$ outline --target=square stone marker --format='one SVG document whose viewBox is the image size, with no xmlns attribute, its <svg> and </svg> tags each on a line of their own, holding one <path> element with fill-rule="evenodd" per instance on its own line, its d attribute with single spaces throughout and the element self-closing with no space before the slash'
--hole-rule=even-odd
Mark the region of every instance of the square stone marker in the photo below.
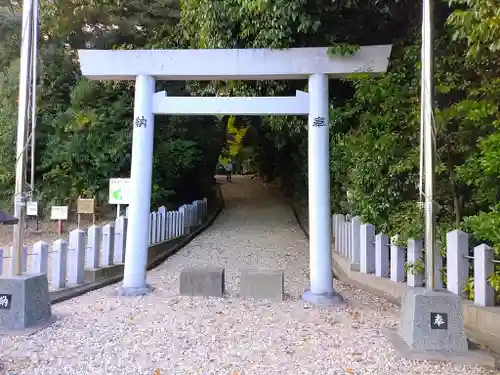
<svg viewBox="0 0 500 375">
<path fill-rule="evenodd" d="M 224 293 L 225 276 L 223 267 L 208 265 L 201 266 L 197 266 L 187 267 L 182 270 L 180 276 L 180 294 L 188 296 L 222 297 Z"/>
<path fill-rule="evenodd" d="M 51 312 L 51 304 L 48 287 L 48 281 L 45 274 L 24 274 L 19 276 L 9 277 L 0 277 L 0 334 L 29 335 L 52 324 L 55 320 Z"/>
<path fill-rule="evenodd" d="M 245 268 L 240 270 L 240 296 L 261 299 L 269 299 L 282 301 L 284 296 L 284 271 L 277 269 L 261 269 Z"/>
<path fill-rule="evenodd" d="M 469 350 L 465 329 L 460 297 L 446 291 L 431 291 L 420 288 L 410 288 L 402 299 L 400 327 L 398 332 L 386 328 L 384 334 L 390 341 L 400 357 L 413 360 L 446 361 L 459 364 L 476 365 L 495 368 L 495 359 L 487 353 L 479 350 Z"/>
</svg>

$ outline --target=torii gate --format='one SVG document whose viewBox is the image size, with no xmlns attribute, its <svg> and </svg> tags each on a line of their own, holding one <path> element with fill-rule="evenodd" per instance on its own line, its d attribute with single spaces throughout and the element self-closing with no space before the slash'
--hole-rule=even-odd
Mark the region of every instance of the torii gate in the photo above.
<svg viewBox="0 0 500 375">
<path fill-rule="evenodd" d="M 362 72 L 377 74 L 386 72 L 392 45 L 363 46 L 356 54 L 350 56 L 328 57 L 327 48 L 317 47 L 279 50 L 259 49 L 143 50 L 78 50 L 82 74 L 91 80 L 136 80 L 135 93 L 131 173 L 131 199 L 129 207 L 129 228 L 127 236 L 123 284 L 118 290 L 119 295 L 142 295 L 151 291 L 146 279 L 152 171 L 154 114 L 201 115 L 309 115 L 308 126 L 308 167 L 310 254 L 310 289 L 304 293 L 303 299 L 314 304 L 327 305 L 335 303 L 340 297 L 334 292 L 331 262 L 331 214 L 330 210 L 328 84 L 329 77 L 340 78 L 352 73 Z M 282 80 L 308 79 L 308 93 L 298 92 L 295 97 L 168 97 L 165 92 L 155 93 L 155 80 Z"/>
</svg>

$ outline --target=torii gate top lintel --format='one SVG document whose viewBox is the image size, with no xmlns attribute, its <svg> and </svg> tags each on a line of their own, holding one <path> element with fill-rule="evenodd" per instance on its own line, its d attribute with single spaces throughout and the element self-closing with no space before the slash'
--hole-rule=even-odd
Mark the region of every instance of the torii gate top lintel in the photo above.
<svg viewBox="0 0 500 375">
<path fill-rule="evenodd" d="M 134 80 L 137 75 L 148 75 L 160 80 L 262 80 L 305 79 L 312 74 L 322 73 L 334 78 L 340 78 L 352 73 L 361 72 L 372 74 L 378 74 L 386 72 L 392 45 L 379 45 L 377 46 L 364 46 L 356 53 L 352 55 L 333 57 L 328 56 L 326 47 L 293 48 L 280 50 L 264 49 L 202 49 L 180 50 L 78 50 L 82 74 L 92 80 Z"/>
</svg>

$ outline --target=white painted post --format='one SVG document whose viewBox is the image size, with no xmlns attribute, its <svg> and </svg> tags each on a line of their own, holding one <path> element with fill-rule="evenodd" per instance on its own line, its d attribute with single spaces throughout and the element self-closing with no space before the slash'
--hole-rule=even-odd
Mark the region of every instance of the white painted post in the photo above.
<svg viewBox="0 0 500 375">
<path fill-rule="evenodd" d="M 129 207 L 127 206 L 125 210 L 125 215 L 128 219 L 129 215 Z"/>
<path fill-rule="evenodd" d="M 347 257 L 348 251 L 348 229 L 349 219 L 349 215 L 345 215 L 345 219 L 343 227 L 343 231 L 342 235 L 343 239 L 342 244 L 343 242 L 343 246 L 341 250 L 341 254 L 345 257 Z"/>
<path fill-rule="evenodd" d="M 336 214 L 332 214 L 332 239 L 334 242 L 334 246 L 333 251 L 336 252 L 337 245 L 338 239 L 336 227 L 337 225 L 337 216 Z"/>
<path fill-rule="evenodd" d="M 184 206 L 179 207 L 178 211 L 181 213 L 182 213 L 183 219 L 183 228 L 181 232 L 183 234 L 188 234 L 190 231 L 189 210 L 187 205 L 182 205 Z"/>
<path fill-rule="evenodd" d="M 65 240 L 59 239 L 54 242 L 52 247 L 54 252 L 52 259 L 52 277 L 51 284 L 54 289 L 61 289 L 66 287 L 67 260 L 68 244 Z"/>
<path fill-rule="evenodd" d="M 35 273 L 47 274 L 48 270 L 48 264 L 49 244 L 43 241 L 37 241 L 33 246 L 33 251 L 35 256 L 34 261 L 33 268 Z"/>
<path fill-rule="evenodd" d="M 333 281 L 331 255 L 330 201 L 330 194 L 329 143 L 329 129 L 328 76 L 324 74 L 314 74 L 309 77 L 309 88 L 310 110 L 308 122 L 308 175 L 310 258 L 310 279 L 311 287 L 310 292 L 314 295 L 333 295 Z"/>
<path fill-rule="evenodd" d="M 86 263 L 87 268 L 92 269 L 99 268 L 99 261 L 100 249 L 102 234 L 101 228 L 99 226 L 93 225 L 88 230 L 87 244 Z"/>
<path fill-rule="evenodd" d="M 161 241 L 165 241 L 167 238 L 167 211 L 165 206 L 161 206 L 158 210 L 158 211 L 162 218 L 161 222 L 160 235 L 160 239 Z"/>
<path fill-rule="evenodd" d="M 464 296 L 464 289 L 467 284 L 469 277 L 469 259 L 465 257 L 469 255 L 469 237 L 467 233 L 459 230 L 455 230 L 447 233 L 447 237 L 446 244 L 447 248 L 446 259 L 447 265 L 446 269 L 447 275 L 447 288 L 450 292 L 460 296 Z"/>
<path fill-rule="evenodd" d="M 375 238 L 375 273 L 377 277 L 386 278 L 390 277 L 390 269 L 389 246 L 389 237 L 383 233 L 378 233 Z"/>
<path fill-rule="evenodd" d="M 153 77 L 139 74 L 136 78 L 134 105 L 134 114 L 131 169 L 131 199 L 129 207 L 130 214 L 125 259 L 123 286 L 120 294 L 142 294 L 148 291 L 146 280 L 146 272 L 148 252 L 148 226 L 150 210 L 154 129 L 154 117 L 152 109 L 155 86 L 155 81 Z"/>
<path fill-rule="evenodd" d="M 360 271 L 366 274 L 370 274 L 375 272 L 375 227 L 371 224 L 362 224 L 360 227 L 360 234 Z"/>
<path fill-rule="evenodd" d="M 407 261 L 412 265 L 417 265 L 420 260 L 423 253 L 423 244 L 421 240 L 409 239 L 407 249 Z M 414 287 L 422 287 L 424 282 L 424 272 L 415 270 L 415 267 L 409 267 L 407 274 L 407 285 Z"/>
<path fill-rule="evenodd" d="M 351 219 L 352 221 L 351 216 L 348 216 L 348 220 L 346 222 L 346 244 L 347 244 L 346 248 L 346 252 L 345 256 L 350 262 L 351 258 Z"/>
<path fill-rule="evenodd" d="M 404 281 L 405 275 L 404 269 L 405 261 L 405 248 L 402 246 L 391 244 L 391 248 L 390 271 L 391 269 L 390 275 L 390 279 L 394 282 L 400 282 Z"/>
<path fill-rule="evenodd" d="M 125 261 L 126 241 L 128 226 L 128 218 L 123 216 L 119 216 L 115 221 L 114 252 L 113 258 L 114 264 L 123 264 Z"/>
<path fill-rule="evenodd" d="M 150 215 L 150 235 L 151 237 L 150 244 L 153 245 L 157 243 L 157 216 L 156 212 L 152 212 Z"/>
<path fill-rule="evenodd" d="M 157 219 L 156 226 L 156 231 L 157 243 L 161 242 L 163 241 L 162 236 L 162 231 L 163 215 L 159 212 L 157 212 L 156 215 Z"/>
<path fill-rule="evenodd" d="M 85 232 L 79 229 L 75 229 L 70 232 L 69 239 L 69 265 L 68 282 L 72 284 L 84 284 L 85 253 Z"/>
<path fill-rule="evenodd" d="M 196 225 L 196 217 L 195 206 L 192 204 L 188 204 L 187 207 L 188 207 L 189 217 L 190 228 L 192 228 L 191 231 Z"/>
<path fill-rule="evenodd" d="M 186 223 L 187 217 L 183 211 L 179 212 L 176 212 L 175 214 L 177 218 L 177 224 L 176 222 L 177 232 L 177 236 L 181 236 L 187 234 L 186 228 L 187 230 Z"/>
<path fill-rule="evenodd" d="M 360 256 L 361 250 L 360 246 L 361 224 L 361 218 L 358 216 L 354 216 L 351 221 L 351 262 L 350 269 L 354 271 L 360 271 Z"/>
<path fill-rule="evenodd" d="M 107 223 L 103 228 L 102 233 L 101 262 L 101 266 L 106 267 L 113 265 L 114 255 L 113 256 L 114 249 L 114 245 L 115 229 L 113 223 Z"/>
<path fill-rule="evenodd" d="M 492 261 L 494 258 L 492 248 L 485 244 L 482 244 L 474 248 L 474 304 L 480 306 L 485 307 L 490 306 L 494 306 L 495 300 L 495 296 L 494 291 L 487 279 L 494 274 L 494 265 Z"/>
<path fill-rule="evenodd" d="M 337 251 L 338 255 L 343 253 L 344 243 L 344 233 L 345 219 L 344 215 L 340 214 L 338 216 L 337 222 L 338 221 L 337 225 L 338 229 L 338 240 Z"/>
<path fill-rule="evenodd" d="M 3 276 L 3 266 L 4 256 L 4 252 L 2 248 L 0 248 L 0 276 Z"/>
<path fill-rule="evenodd" d="M 166 214 L 166 239 L 168 240 L 174 236 L 173 225 L 173 213 L 169 211 L 167 211 Z"/>
</svg>

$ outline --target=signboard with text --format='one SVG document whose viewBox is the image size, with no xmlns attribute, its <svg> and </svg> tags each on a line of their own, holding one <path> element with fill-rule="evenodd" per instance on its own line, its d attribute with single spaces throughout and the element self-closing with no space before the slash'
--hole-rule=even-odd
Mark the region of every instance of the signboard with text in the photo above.
<svg viewBox="0 0 500 375">
<path fill-rule="evenodd" d="M 130 200 L 130 178 L 114 178 L 109 180 L 109 196 L 108 203 L 113 204 L 128 205 Z"/>
<path fill-rule="evenodd" d="M 68 206 L 52 206 L 51 209 L 51 220 L 67 220 L 68 218 Z"/>
<path fill-rule="evenodd" d="M 38 216 L 38 202 L 36 201 L 28 201 L 26 207 L 26 212 L 27 216 Z"/>
<path fill-rule="evenodd" d="M 94 214 L 95 207 L 95 203 L 94 199 L 79 198 L 77 202 L 77 209 L 79 214 Z"/>
</svg>

